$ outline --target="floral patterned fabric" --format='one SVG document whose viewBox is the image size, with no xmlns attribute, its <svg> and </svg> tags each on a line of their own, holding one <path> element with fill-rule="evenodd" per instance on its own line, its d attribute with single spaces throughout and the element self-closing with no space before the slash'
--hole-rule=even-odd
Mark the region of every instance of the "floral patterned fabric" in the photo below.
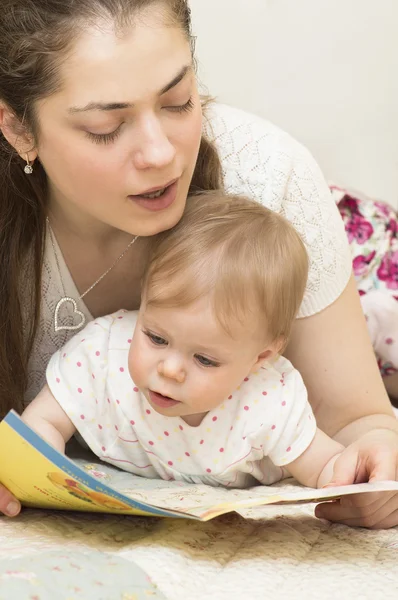
<svg viewBox="0 0 398 600">
<path fill-rule="evenodd" d="M 395 300 L 398 300 L 398 214 L 391 206 L 386 203 L 368 198 L 360 194 L 348 192 L 347 190 L 332 185 L 331 190 L 337 204 L 344 223 L 350 246 L 353 264 L 353 269 L 360 295 L 368 294 L 377 290 L 382 292 Z M 396 366 L 378 355 L 379 366 L 383 376 L 389 375 L 397 371 Z M 396 327 L 396 323 L 391 323 L 391 330 Z"/>
</svg>

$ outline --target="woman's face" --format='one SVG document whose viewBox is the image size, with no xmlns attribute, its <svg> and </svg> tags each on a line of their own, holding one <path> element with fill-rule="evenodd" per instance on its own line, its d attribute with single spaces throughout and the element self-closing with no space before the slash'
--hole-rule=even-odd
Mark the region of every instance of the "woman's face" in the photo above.
<svg viewBox="0 0 398 600">
<path fill-rule="evenodd" d="M 158 14 L 147 13 L 144 19 L 137 19 L 133 27 L 122 36 L 117 36 L 111 28 L 88 29 L 79 39 L 61 69 L 62 86 L 60 91 L 38 104 L 39 131 L 38 156 L 49 178 L 50 206 L 65 217 L 92 230 L 105 224 L 129 233 L 147 236 L 172 227 L 182 215 L 196 162 L 201 138 L 202 113 L 189 43 L 181 29 L 161 24 Z M 160 197 L 149 198 L 142 195 L 160 191 Z"/>
</svg>

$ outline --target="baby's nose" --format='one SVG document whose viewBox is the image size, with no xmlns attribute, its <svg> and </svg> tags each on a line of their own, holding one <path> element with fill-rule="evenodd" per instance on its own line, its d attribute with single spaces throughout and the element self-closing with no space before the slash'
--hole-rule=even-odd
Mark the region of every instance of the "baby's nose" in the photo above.
<svg viewBox="0 0 398 600">
<path fill-rule="evenodd" d="M 158 367 L 158 373 L 164 377 L 175 380 L 179 383 L 183 383 L 185 380 L 185 371 L 180 361 L 174 358 L 172 358 L 159 362 Z"/>
</svg>

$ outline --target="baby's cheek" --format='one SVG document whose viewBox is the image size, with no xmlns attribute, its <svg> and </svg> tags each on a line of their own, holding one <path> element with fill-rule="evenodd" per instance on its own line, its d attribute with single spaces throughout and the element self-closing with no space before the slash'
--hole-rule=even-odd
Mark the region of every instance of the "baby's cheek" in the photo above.
<svg viewBox="0 0 398 600">
<path fill-rule="evenodd" d="M 142 384 L 143 373 L 143 369 L 142 358 L 140 358 L 140 353 L 136 351 L 136 348 L 132 345 L 129 352 L 128 363 L 129 370 L 130 376 L 136 385 L 140 387 Z"/>
</svg>

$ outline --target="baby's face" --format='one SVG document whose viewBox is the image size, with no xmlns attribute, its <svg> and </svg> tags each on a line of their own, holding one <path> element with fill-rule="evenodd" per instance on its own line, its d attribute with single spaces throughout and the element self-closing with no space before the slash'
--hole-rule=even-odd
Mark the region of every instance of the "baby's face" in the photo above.
<svg viewBox="0 0 398 600">
<path fill-rule="evenodd" d="M 144 394 L 155 411 L 167 416 L 181 416 L 192 426 L 198 425 L 208 411 L 222 404 L 235 391 L 248 375 L 258 367 L 260 362 L 271 354 L 271 350 L 264 347 L 264 340 L 253 323 L 247 329 L 240 325 L 233 328 L 233 338 L 224 330 L 214 315 L 208 298 L 204 298 L 183 309 L 142 307 L 129 353 L 129 371 L 134 382 Z"/>
</svg>

